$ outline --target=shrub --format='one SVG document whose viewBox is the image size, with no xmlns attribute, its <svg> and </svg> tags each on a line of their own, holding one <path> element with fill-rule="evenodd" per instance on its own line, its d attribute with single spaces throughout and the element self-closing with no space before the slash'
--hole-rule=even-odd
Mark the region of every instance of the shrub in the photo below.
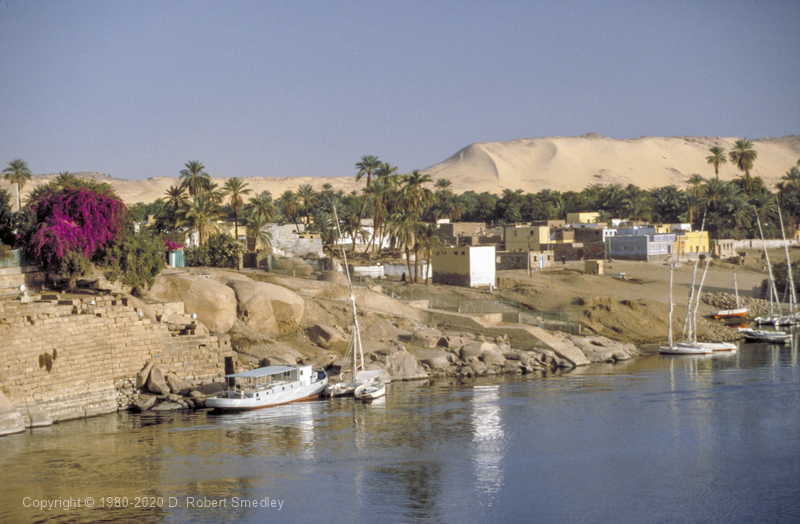
<svg viewBox="0 0 800 524">
<path fill-rule="evenodd" d="M 159 238 L 153 236 L 146 232 L 135 234 L 129 231 L 115 242 L 107 252 L 105 260 L 106 267 L 105 276 L 112 282 L 119 280 L 125 285 L 131 287 L 135 290 L 146 289 L 152 286 L 156 278 L 166 265 L 165 259 L 164 242 Z"/>
<path fill-rule="evenodd" d="M 82 253 L 78 251 L 69 251 L 60 261 L 59 274 L 64 278 L 68 280 L 68 285 L 69 289 L 74 289 L 78 278 L 90 274 L 93 267 L 91 261 Z"/>
<path fill-rule="evenodd" d="M 189 247 L 184 250 L 185 264 L 190 267 L 205 266 L 210 266 L 209 252 L 207 246 L 197 246 L 195 247 Z"/>
<path fill-rule="evenodd" d="M 209 262 L 211 266 L 219 267 L 238 268 L 240 258 L 246 249 L 244 245 L 236 240 L 231 236 L 227 234 L 223 234 L 212 237 L 208 242 Z"/>
</svg>

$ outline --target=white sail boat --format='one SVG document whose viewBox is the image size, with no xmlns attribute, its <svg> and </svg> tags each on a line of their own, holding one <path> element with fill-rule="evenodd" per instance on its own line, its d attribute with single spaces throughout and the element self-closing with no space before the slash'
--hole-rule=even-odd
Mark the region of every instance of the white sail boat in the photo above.
<svg viewBox="0 0 800 524">
<path fill-rule="evenodd" d="M 685 342 L 677 344 L 673 344 L 673 328 L 672 324 L 674 305 L 673 295 L 674 269 L 674 264 L 670 258 L 670 298 L 668 324 L 668 345 L 659 347 L 659 353 L 673 355 L 700 355 L 713 353 L 713 350 L 707 349 L 695 344 Z"/>
<path fill-rule="evenodd" d="M 364 363 L 363 348 L 360 333 L 356 303 L 346 255 L 346 250 L 342 247 L 342 255 L 346 277 L 348 282 L 349 296 L 352 307 L 353 319 L 351 338 L 348 347 L 348 353 L 351 357 L 351 370 L 349 379 L 330 385 L 325 389 L 324 396 L 333 397 L 339 396 L 354 395 L 360 386 L 380 383 L 383 388 L 383 394 L 385 394 L 385 384 L 376 380 L 383 372 L 383 370 L 364 370 Z M 339 237 L 342 237 L 335 205 L 333 211 Z M 358 361 L 360 357 L 360 366 Z"/>
<path fill-rule="evenodd" d="M 710 262 L 710 257 L 706 263 L 701 281 L 695 294 L 695 285 L 697 268 L 699 261 L 699 250 L 694 264 L 690 296 L 687 309 L 682 337 L 684 339 L 676 344 L 672 343 L 672 285 L 673 280 L 672 273 L 673 263 L 669 264 L 671 269 L 670 282 L 670 292 L 669 345 L 658 348 L 661 354 L 686 355 L 709 354 L 722 351 L 735 351 L 739 347 L 733 342 L 698 342 L 696 332 L 697 316 L 701 292 Z M 701 227 L 701 237 L 704 230 L 705 218 L 704 216 Z"/>
<path fill-rule="evenodd" d="M 720 319 L 741 318 L 746 316 L 748 312 L 748 307 L 740 307 L 738 291 L 738 287 L 735 270 L 732 270 L 733 276 L 736 305 L 735 309 L 721 310 L 713 314 L 713 318 Z"/>
</svg>

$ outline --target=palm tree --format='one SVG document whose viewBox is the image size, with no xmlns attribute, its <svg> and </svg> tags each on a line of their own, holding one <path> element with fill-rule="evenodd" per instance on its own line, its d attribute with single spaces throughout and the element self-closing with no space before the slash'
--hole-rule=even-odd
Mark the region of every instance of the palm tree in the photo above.
<svg viewBox="0 0 800 524">
<path fill-rule="evenodd" d="M 264 190 L 258 195 L 250 198 L 250 199 L 246 207 L 253 215 L 262 215 L 268 223 L 275 220 L 275 216 L 277 211 L 273 201 L 271 193 L 267 190 Z"/>
<path fill-rule="evenodd" d="M 376 156 L 366 155 L 361 158 L 360 162 L 356 163 L 356 168 L 358 168 L 356 176 L 356 181 L 359 181 L 365 174 L 367 177 L 366 188 L 370 187 L 372 176 L 381 165 L 381 163 Z"/>
<path fill-rule="evenodd" d="M 719 165 L 727 163 L 727 159 L 725 155 L 724 149 L 718 146 L 713 146 L 708 150 L 713 154 L 705 158 L 708 164 L 712 164 L 714 166 L 715 174 L 716 179 L 718 180 Z"/>
<path fill-rule="evenodd" d="M 70 187 L 77 183 L 78 179 L 74 174 L 64 171 L 59 174 L 53 182 L 58 186 L 64 188 Z"/>
<path fill-rule="evenodd" d="M 194 197 L 205 190 L 211 178 L 209 174 L 204 171 L 205 168 L 201 162 L 197 161 L 190 161 L 185 164 L 186 169 L 181 170 L 179 178 L 183 179 L 182 186 L 188 190 L 190 196 Z"/>
<path fill-rule="evenodd" d="M 735 164 L 739 170 L 744 172 L 746 185 L 748 194 L 752 193 L 750 170 L 753 166 L 754 162 L 757 158 L 757 152 L 753 148 L 752 141 L 745 138 L 737 139 L 729 155 L 730 161 Z"/>
<path fill-rule="evenodd" d="M 426 271 L 425 284 L 428 285 L 428 275 L 431 262 L 431 255 L 441 253 L 446 246 L 444 239 L 439 229 L 434 224 L 424 223 L 418 229 L 418 239 L 417 243 L 421 246 L 425 253 L 425 259 L 428 265 L 428 269 Z M 415 258 L 415 277 L 416 275 L 416 267 L 417 261 Z"/>
<path fill-rule="evenodd" d="M 20 196 L 27 181 L 30 181 L 32 177 L 30 171 L 26 162 L 21 159 L 14 159 L 8 163 L 6 168 L 3 170 L 4 178 L 12 184 L 16 183 L 18 188 L 18 197 Z"/>
<path fill-rule="evenodd" d="M 287 189 L 278 200 L 278 204 L 281 211 L 287 219 L 292 221 L 297 228 L 297 218 L 300 203 L 298 197 L 291 189 Z"/>
<path fill-rule="evenodd" d="M 172 186 L 165 192 L 166 200 L 165 207 L 174 211 L 178 209 L 187 203 L 187 197 L 184 191 L 185 191 L 182 185 L 180 186 Z"/>
<path fill-rule="evenodd" d="M 218 231 L 216 221 L 220 220 L 224 215 L 218 203 L 205 194 L 200 194 L 195 197 L 178 211 L 178 226 L 187 226 L 191 232 L 197 232 L 199 245 L 204 245 L 210 236 Z"/>
<path fill-rule="evenodd" d="M 254 213 L 246 220 L 246 234 L 248 241 L 253 240 L 256 250 L 260 248 L 265 249 L 271 246 L 272 234 L 268 228 L 268 219 L 262 214 L 258 213 Z"/>
<path fill-rule="evenodd" d="M 414 243 L 415 236 L 418 226 L 417 218 L 409 210 L 406 210 L 393 214 L 389 222 L 389 229 L 391 233 L 400 243 L 403 247 L 405 252 L 409 276 L 411 279 L 413 274 L 411 269 L 410 252 L 410 248 Z"/>
<path fill-rule="evenodd" d="M 237 177 L 232 177 L 225 182 L 224 189 L 227 193 L 229 198 L 229 202 L 234 213 L 235 231 L 235 238 L 238 239 L 238 217 L 243 205 L 243 196 L 252 192 L 252 190 L 246 187 L 248 184 L 243 182 Z"/>
<path fill-rule="evenodd" d="M 800 170 L 796 167 L 793 166 L 780 180 L 785 181 L 784 187 L 788 190 L 792 190 L 796 192 L 800 192 Z"/>
<path fill-rule="evenodd" d="M 404 177 L 404 183 L 400 190 L 399 200 L 401 205 L 417 216 L 421 216 L 423 209 L 432 203 L 433 193 L 423 185 L 432 181 L 430 174 L 421 174 L 418 170 L 414 170 L 411 174 Z"/>
<path fill-rule="evenodd" d="M 316 203 L 317 199 L 316 193 L 310 184 L 303 184 L 298 189 L 298 198 L 302 201 L 305 212 L 306 220 L 306 226 L 308 226 L 310 222 L 310 211 L 312 206 Z"/>
</svg>

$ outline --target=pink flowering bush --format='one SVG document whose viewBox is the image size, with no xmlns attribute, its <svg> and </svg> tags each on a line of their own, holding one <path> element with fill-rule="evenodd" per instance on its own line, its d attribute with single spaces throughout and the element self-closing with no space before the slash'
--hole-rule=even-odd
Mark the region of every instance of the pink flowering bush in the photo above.
<svg viewBox="0 0 800 524">
<path fill-rule="evenodd" d="M 93 261 L 100 259 L 113 241 L 124 229 L 128 221 L 128 210 L 119 198 L 110 191 L 103 188 L 85 185 L 44 192 L 29 205 L 36 217 L 35 224 L 29 230 L 21 232 L 18 241 L 35 260 L 41 268 L 51 272 L 58 272 L 62 261 L 67 254 L 74 251 Z"/>
</svg>

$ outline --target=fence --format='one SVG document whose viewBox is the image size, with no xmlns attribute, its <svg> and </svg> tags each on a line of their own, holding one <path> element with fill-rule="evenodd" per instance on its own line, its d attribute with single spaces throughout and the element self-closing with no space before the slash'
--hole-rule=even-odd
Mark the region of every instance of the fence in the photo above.
<svg viewBox="0 0 800 524">
<path fill-rule="evenodd" d="M 432 309 L 477 315 L 496 314 L 501 314 L 504 322 L 529 325 L 574 334 L 580 334 L 580 310 L 576 308 L 562 308 L 550 310 L 533 310 L 518 302 L 512 302 L 500 299 L 468 298 L 456 293 L 432 292 L 426 287 L 409 287 L 390 284 L 381 284 L 383 293 L 394 298 L 408 301 L 427 302 L 427 308 Z"/>
</svg>

